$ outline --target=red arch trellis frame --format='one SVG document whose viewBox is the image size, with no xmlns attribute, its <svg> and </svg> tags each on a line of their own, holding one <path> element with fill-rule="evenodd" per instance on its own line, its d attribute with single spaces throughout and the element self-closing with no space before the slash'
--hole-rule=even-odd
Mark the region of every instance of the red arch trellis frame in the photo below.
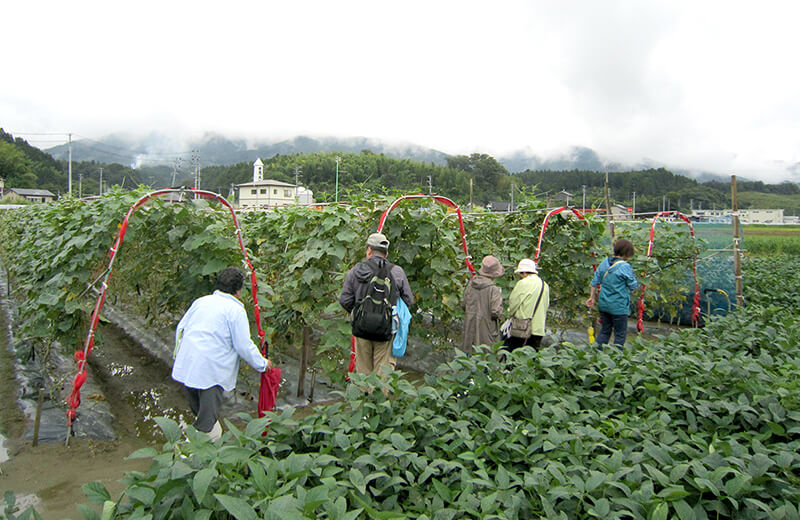
<svg viewBox="0 0 800 520">
<path fill-rule="evenodd" d="M 404 200 L 426 198 L 430 198 L 438 203 L 455 209 L 457 213 L 462 241 L 462 246 L 465 256 L 465 264 L 474 276 L 476 272 L 470 260 L 466 240 L 466 234 L 463 222 L 463 219 L 460 207 L 453 201 L 446 197 L 437 195 L 415 194 L 402 196 L 394 201 L 383 213 L 380 218 L 377 232 L 382 232 L 387 216 L 397 205 Z"/>
<path fill-rule="evenodd" d="M 263 350 L 265 333 L 262 328 L 260 310 L 257 298 L 257 281 L 255 273 L 243 242 L 241 230 L 232 205 L 223 197 L 216 193 L 204 190 L 192 189 L 187 190 L 170 188 L 151 192 L 138 199 L 129 209 L 122 222 L 114 244 L 110 249 L 110 255 L 109 262 L 102 281 L 102 288 L 98 295 L 91 318 L 89 330 L 82 351 L 76 351 L 75 359 L 78 364 L 78 369 L 72 385 L 72 390 L 66 401 L 70 408 L 66 411 L 68 428 L 71 428 L 80 404 L 80 388 L 87 379 L 86 364 L 89 355 L 94 345 L 95 333 L 100 318 L 100 314 L 106 298 L 108 283 L 116 256 L 123 242 L 131 215 L 150 200 L 168 194 L 186 194 L 207 199 L 215 199 L 224 205 L 230 212 L 235 228 L 239 246 L 243 254 L 243 260 L 249 270 L 254 304 L 254 312 L 260 344 Z"/>
<path fill-rule="evenodd" d="M 453 201 L 446 197 L 438 195 L 414 194 L 402 196 L 395 200 L 383 213 L 380 218 L 377 232 L 382 232 L 384 226 L 389 213 L 403 201 L 412 199 L 431 198 L 436 202 L 455 209 L 457 213 L 462 241 L 462 246 L 465 256 L 465 262 L 473 277 L 477 273 L 470 260 L 466 240 L 466 234 L 460 207 Z M 353 372 L 355 368 L 355 338 L 351 336 L 351 351 L 350 362 L 348 368 L 348 372 Z"/>
<path fill-rule="evenodd" d="M 545 217 L 538 240 L 534 261 L 538 263 L 541 251 L 541 246 L 543 238 L 551 216 L 558 214 L 566 210 L 570 210 L 583 221 L 588 225 L 585 216 L 575 208 L 571 206 L 563 206 L 549 211 Z"/>
<path fill-rule="evenodd" d="M 647 259 L 651 257 L 654 241 L 654 236 L 656 224 L 659 218 L 663 217 L 672 216 L 678 217 L 689 225 L 691 237 L 696 243 L 696 238 L 693 226 L 691 220 L 683 214 L 677 211 L 663 211 L 656 214 L 653 218 L 650 231 L 650 238 L 647 253 Z M 697 281 L 696 261 L 697 257 L 696 252 L 692 259 L 692 269 L 695 286 L 695 293 L 691 317 L 691 320 L 696 327 L 699 320 L 700 311 L 700 307 L 699 303 L 700 295 L 699 285 Z M 644 296 L 646 285 L 642 283 L 642 289 L 638 305 L 638 311 L 637 330 L 641 333 L 643 330 Z M 649 275 L 646 267 L 645 274 L 645 278 Z"/>
</svg>

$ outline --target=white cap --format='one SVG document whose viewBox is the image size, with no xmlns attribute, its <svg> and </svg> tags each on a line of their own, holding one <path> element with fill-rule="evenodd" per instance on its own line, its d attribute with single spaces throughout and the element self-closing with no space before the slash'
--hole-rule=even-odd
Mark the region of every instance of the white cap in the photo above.
<svg viewBox="0 0 800 520">
<path fill-rule="evenodd" d="M 516 270 L 514 271 L 517 273 L 534 273 L 534 274 L 538 273 L 538 266 L 533 260 L 525 258 L 520 261 Z"/>
</svg>

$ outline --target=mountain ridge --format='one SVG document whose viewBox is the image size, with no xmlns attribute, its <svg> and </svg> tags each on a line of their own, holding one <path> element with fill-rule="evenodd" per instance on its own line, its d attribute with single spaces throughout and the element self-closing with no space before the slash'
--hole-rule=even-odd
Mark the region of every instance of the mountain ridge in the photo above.
<svg viewBox="0 0 800 520">
<path fill-rule="evenodd" d="M 312 137 L 302 135 L 280 140 L 231 138 L 215 133 L 207 133 L 200 138 L 184 143 L 156 133 L 152 133 L 141 138 L 123 134 L 111 134 L 99 140 L 75 140 L 72 145 L 72 161 L 122 162 L 135 168 L 144 165 L 169 165 L 176 161 L 190 161 L 193 152 L 197 150 L 200 166 L 228 165 L 285 155 L 325 152 L 360 153 L 365 150 L 395 158 L 442 165 L 447 164 L 447 158 L 456 155 L 410 143 L 389 143 L 375 138 L 359 137 Z M 573 146 L 564 152 L 545 157 L 526 149 L 495 157 L 512 174 L 527 171 L 606 171 L 613 172 L 632 171 L 651 168 L 663 168 L 699 181 L 728 179 L 727 176 L 707 171 L 696 171 L 670 167 L 657 161 L 643 160 L 635 164 L 624 164 L 612 161 L 604 161 L 594 149 L 581 146 Z M 69 145 L 63 144 L 45 150 L 58 160 L 67 160 Z"/>
</svg>

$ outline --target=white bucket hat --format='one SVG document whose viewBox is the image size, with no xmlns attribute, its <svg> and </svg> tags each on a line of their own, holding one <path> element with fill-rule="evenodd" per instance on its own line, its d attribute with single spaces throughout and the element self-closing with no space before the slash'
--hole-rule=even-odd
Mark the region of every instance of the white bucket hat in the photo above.
<svg viewBox="0 0 800 520">
<path fill-rule="evenodd" d="M 516 270 L 514 271 L 517 273 L 534 273 L 534 274 L 538 273 L 538 266 L 533 260 L 525 258 L 520 261 Z"/>
</svg>

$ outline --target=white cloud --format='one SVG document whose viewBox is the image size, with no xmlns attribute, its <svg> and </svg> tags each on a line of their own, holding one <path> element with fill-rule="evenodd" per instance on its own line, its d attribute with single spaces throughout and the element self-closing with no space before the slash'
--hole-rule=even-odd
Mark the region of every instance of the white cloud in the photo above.
<svg viewBox="0 0 800 520">
<path fill-rule="evenodd" d="M 0 94 L 0 125 L 11 131 L 73 132 L 97 138 L 111 132 L 162 132 L 180 136 L 213 131 L 234 136 L 285 137 L 298 134 L 357 136 L 412 142 L 451 153 L 482 151 L 499 154 L 525 148 L 543 156 L 574 146 L 588 146 L 610 160 L 635 163 L 646 157 L 671 166 L 779 180 L 788 176 L 787 169 L 800 161 L 800 74 L 795 64 L 794 24 L 800 17 L 800 4 L 794 1 L 740 2 L 639 1 L 497 2 L 458 1 L 430 2 L 315 1 L 288 3 L 241 1 L 228 2 L 146 1 L 129 4 L 102 2 L 16 2 L 5 7 L 0 26 L 6 45 Z"/>
</svg>

